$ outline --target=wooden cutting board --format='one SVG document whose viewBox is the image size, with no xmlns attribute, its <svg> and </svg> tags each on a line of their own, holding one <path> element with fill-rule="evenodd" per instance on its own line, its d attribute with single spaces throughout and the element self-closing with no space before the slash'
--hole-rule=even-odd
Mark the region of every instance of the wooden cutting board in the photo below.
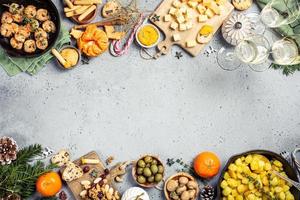
<svg viewBox="0 0 300 200">
<path fill-rule="evenodd" d="M 215 28 L 213 34 L 215 34 L 222 24 L 225 19 L 229 16 L 234 9 L 233 5 L 227 1 L 223 6 L 222 4 L 221 14 L 213 16 L 212 18 L 203 23 L 198 22 L 196 17 L 191 20 L 194 25 L 192 29 L 186 31 L 172 30 L 171 31 L 170 26 L 171 22 L 164 22 L 164 15 L 168 14 L 169 10 L 172 6 L 173 0 L 163 0 L 156 10 L 154 12 L 150 18 L 150 21 L 158 27 L 165 35 L 165 39 L 158 44 L 158 49 L 164 54 L 168 53 L 173 45 L 178 45 L 182 47 L 182 48 L 193 56 L 197 56 L 205 46 L 205 44 L 197 44 L 195 47 L 191 48 L 186 47 L 186 41 L 191 40 L 195 40 L 198 33 L 202 26 L 206 24 L 210 24 Z M 173 34 L 177 34 L 176 33 L 180 34 L 181 38 L 180 42 L 174 42 L 172 38 Z M 194 15 L 195 16 L 198 16 L 199 14 L 197 10 L 191 9 Z M 159 16 L 159 21 L 154 20 L 154 15 Z"/>
<path fill-rule="evenodd" d="M 95 169 L 98 173 L 99 175 L 103 173 L 105 168 L 104 164 L 101 161 L 98 155 L 95 151 L 93 151 L 83 156 L 82 157 L 90 159 L 99 159 L 100 161 L 100 163 L 99 164 L 87 165 L 82 165 L 84 166 L 88 166 L 90 167 L 90 171 L 88 173 L 84 173 L 82 177 L 73 181 L 67 183 L 68 186 L 76 200 L 82 200 L 82 199 L 79 194 L 82 190 L 82 185 L 79 183 L 83 180 L 88 180 L 92 182 L 93 179 L 89 175 L 92 170 Z M 80 158 L 74 161 L 72 162 L 80 166 L 81 164 L 81 160 Z M 63 167 L 61 170 L 61 174 L 64 169 Z"/>
</svg>

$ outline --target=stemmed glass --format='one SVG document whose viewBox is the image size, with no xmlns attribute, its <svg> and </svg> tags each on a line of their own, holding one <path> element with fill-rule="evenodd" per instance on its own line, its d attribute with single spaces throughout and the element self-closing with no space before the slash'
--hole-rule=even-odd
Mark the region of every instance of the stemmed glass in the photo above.
<svg viewBox="0 0 300 200">
<path fill-rule="evenodd" d="M 290 24 L 294 22 L 299 18 L 300 14 L 300 2 L 297 0 L 271 0 L 262 10 L 260 16 L 261 19 L 263 23 L 267 26 L 271 28 L 275 28 Z"/>
<path fill-rule="evenodd" d="M 217 61 L 219 65 L 222 69 L 230 71 L 234 70 L 238 68 L 244 64 L 248 65 L 251 69 L 258 72 L 265 71 L 269 67 L 271 63 L 268 59 L 270 50 L 270 45 L 268 40 L 262 35 L 252 35 L 247 38 L 239 42 L 236 47 L 226 48 L 222 47 L 219 51 L 217 57 Z"/>
<path fill-rule="evenodd" d="M 281 65 L 290 65 L 299 64 L 300 62 L 300 58 L 299 47 L 296 41 L 300 41 L 300 34 L 296 35 L 288 36 L 276 41 L 272 44 L 271 52 L 270 53 L 270 59 L 273 63 Z"/>
</svg>

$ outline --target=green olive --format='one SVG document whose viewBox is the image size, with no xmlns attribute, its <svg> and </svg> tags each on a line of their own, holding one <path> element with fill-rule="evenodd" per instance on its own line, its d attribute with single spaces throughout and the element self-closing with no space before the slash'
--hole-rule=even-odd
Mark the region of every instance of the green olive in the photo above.
<svg viewBox="0 0 300 200">
<path fill-rule="evenodd" d="M 158 163 L 158 161 L 154 159 L 153 160 L 151 164 L 153 165 L 157 165 Z"/>
<path fill-rule="evenodd" d="M 146 178 L 143 176 L 138 176 L 137 179 L 138 182 L 142 184 L 146 183 Z"/>
<path fill-rule="evenodd" d="M 142 175 L 143 173 L 143 168 L 139 167 L 138 169 L 137 167 L 137 173 L 138 175 Z"/>
<path fill-rule="evenodd" d="M 150 165 L 152 164 L 148 163 L 147 162 L 146 167 L 150 168 L 152 166 Z"/>
<path fill-rule="evenodd" d="M 157 165 L 151 165 L 151 169 L 150 167 L 152 173 L 155 174 L 158 172 L 158 168 Z"/>
<path fill-rule="evenodd" d="M 151 156 L 146 156 L 144 159 L 145 162 L 147 163 L 151 163 L 153 159 Z"/>
<path fill-rule="evenodd" d="M 160 182 L 163 178 L 162 174 L 159 173 L 155 175 L 155 182 Z"/>
<path fill-rule="evenodd" d="M 138 161 L 137 165 L 140 167 L 144 168 L 146 164 L 144 161 L 144 159 L 143 161 L 142 159 Z"/>
<path fill-rule="evenodd" d="M 143 173 L 144 176 L 146 177 L 150 177 L 152 174 L 151 170 L 149 169 L 151 168 L 146 168 L 148 167 L 144 168 Z"/>
<path fill-rule="evenodd" d="M 147 178 L 147 180 L 149 183 L 153 183 L 155 179 L 155 177 L 153 176 L 151 176 Z"/>
<path fill-rule="evenodd" d="M 158 168 L 158 173 L 161 173 L 161 175 L 164 171 L 164 167 L 161 165 L 159 165 Z"/>
</svg>

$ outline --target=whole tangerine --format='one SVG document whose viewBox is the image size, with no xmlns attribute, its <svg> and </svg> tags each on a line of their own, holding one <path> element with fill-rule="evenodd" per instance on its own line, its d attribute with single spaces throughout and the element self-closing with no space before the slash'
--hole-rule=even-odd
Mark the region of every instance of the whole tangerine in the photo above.
<svg viewBox="0 0 300 200">
<path fill-rule="evenodd" d="M 55 195 L 61 190 L 62 186 L 62 182 L 60 176 L 57 172 L 52 171 L 44 174 L 39 177 L 36 182 L 36 190 L 44 197 L 50 197 Z"/>
<path fill-rule="evenodd" d="M 201 177 L 207 179 L 211 178 L 218 174 L 219 171 L 221 166 L 221 163 L 218 157 L 215 153 L 211 152 L 203 152 L 199 154 L 198 154 L 196 158 L 194 160 L 194 169 L 196 173 L 197 174 Z"/>
</svg>

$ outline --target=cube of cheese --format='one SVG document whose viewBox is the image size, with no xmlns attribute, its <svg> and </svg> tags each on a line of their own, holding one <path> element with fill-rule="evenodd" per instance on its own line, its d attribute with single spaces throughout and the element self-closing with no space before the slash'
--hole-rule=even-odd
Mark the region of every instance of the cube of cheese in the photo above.
<svg viewBox="0 0 300 200">
<path fill-rule="evenodd" d="M 180 31 L 184 31 L 188 29 L 187 28 L 186 24 L 182 23 L 183 24 L 179 24 L 179 29 Z"/>
<path fill-rule="evenodd" d="M 186 29 L 188 30 L 193 28 L 193 23 L 191 22 L 187 22 L 186 25 Z"/>
<path fill-rule="evenodd" d="M 172 30 L 176 30 L 178 27 L 179 26 L 178 23 L 174 22 L 173 21 L 170 25 L 170 27 Z"/>
<path fill-rule="evenodd" d="M 176 19 L 179 24 L 181 24 L 185 22 L 185 18 L 183 16 L 181 16 L 177 18 Z"/>
<path fill-rule="evenodd" d="M 195 47 L 197 44 L 195 40 L 190 40 L 186 42 L 186 46 L 189 48 Z"/>
<path fill-rule="evenodd" d="M 212 18 L 214 16 L 214 12 L 209 8 L 207 8 L 207 11 L 206 9 L 205 14 L 208 18 Z"/>
<path fill-rule="evenodd" d="M 193 18 L 194 16 L 191 10 L 187 10 L 185 17 L 187 21 L 188 20 L 189 20 Z"/>
<path fill-rule="evenodd" d="M 217 15 L 221 14 L 220 13 L 220 9 L 216 2 L 212 1 L 209 7 L 208 5 L 208 9 L 209 8 Z"/>
<path fill-rule="evenodd" d="M 187 7 L 185 6 L 181 6 L 179 9 L 180 12 L 184 14 L 186 14 L 187 10 Z"/>
<path fill-rule="evenodd" d="M 171 7 L 169 11 L 170 16 L 171 15 L 175 15 L 175 14 L 177 10 L 176 8 L 172 7 Z"/>
<path fill-rule="evenodd" d="M 181 40 L 181 38 L 179 34 L 174 34 L 173 37 L 173 41 L 175 41 L 176 42 Z"/>
<path fill-rule="evenodd" d="M 188 3 L 188 7 L 189 6 L 192 8 L 196 8 L 196 7 L 198 4 L 198 2 L 194 1 L 189 1 Z"/>
<path fill-rule="evenodd" d="M 171 21 L 172 20 L 172 16 L 169 14 L 168 14 L 164 16 L 164 21 L 167 22 Z"/>
<path fill-rule="evenodd" d="M 197 11 L 201 14 L 204 14 L 206 10 L 205 6 L 204 6 L 201 4 L 200 3 L 197 7 Z"/>
<path fill-rule="evenodd" d="M 228 1 L 226 0 L 215 0 L 215 2 L 219 5 L 223 5 Z"/>
<path fill-rule="evenodd" d="M 206 22 L 208 19 L 207 15 L 199 15 L 198 18 L 198 22 Z"/>
<path fill-rule="evenodd" d="M 177 9 L 174 15 L 176 18 L 183 17 L 183 13 L 178 9 Z"/>
<path fill-rule="evenodd" d="M 175 8 L 179 8 L 181 6 L 181 2 L 178 0 L 174 0 L 172 4 Z"/>
<path fill-rule="evenodd" d="M 207 6 L 206 7 L 210 5 L 212 1 L 213 0 L 203 0 L 203 6 Z"/>
</svg>

